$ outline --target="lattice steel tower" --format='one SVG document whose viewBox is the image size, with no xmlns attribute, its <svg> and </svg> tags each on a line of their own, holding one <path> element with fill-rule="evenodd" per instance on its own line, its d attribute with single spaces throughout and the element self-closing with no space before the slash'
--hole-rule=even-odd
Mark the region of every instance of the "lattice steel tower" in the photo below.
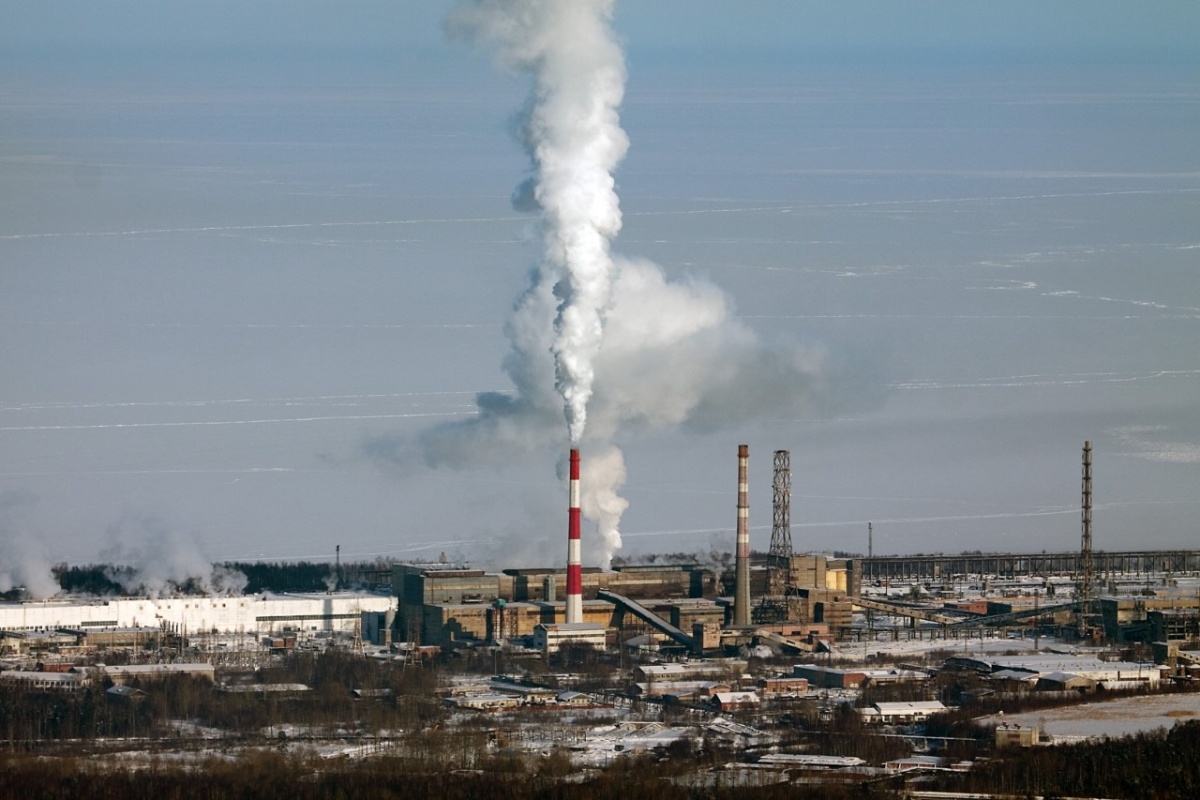
<svg viewBox="0 0 1200 800">
<path fill-rule="evenodd" d="M 1085 441 L 1083 449 L 1082 506 L 1082 522 L 1079 593 L 1080 607 L 1078 622 L 1078 633 L 1081 638 L 1085 637 L 1092 617 L 1095 589 L 1091 523 L 1092 509 L 1092 466 L 1090 441 Z"/>
<path fill-rule="evenodd" d="M 791 594 L 791 571 L 793 554 L 791 536 L 790 509 L 791 488 L 790 453 L 785 450 L 777 450 L 774 455 L 773 504 L 773 524 L 768 561 L 768 590 L 755 613 L 755 622 L 769 622 L 786 621 L 789 617 L 789 598 Z"/>
</svg>

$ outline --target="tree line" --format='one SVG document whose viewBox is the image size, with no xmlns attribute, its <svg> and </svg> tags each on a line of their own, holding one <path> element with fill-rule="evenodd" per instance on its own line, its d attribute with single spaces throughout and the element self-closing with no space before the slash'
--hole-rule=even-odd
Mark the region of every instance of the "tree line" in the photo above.
<svg viewBox="0 0 1200 800">
<path fill-rule="evenodd" d="M 322 592 L 337 589 L 365 589 L 390 584 L 391 561 L 378 560 L 371 562 L 347 562 L 339 566 L 325 562 L 298 561 L 294 562 L 223 562 L 213 566 L 232 572 L 239 572 L 246 577 L 245 593 L 253 594 L 261 592 L 288 593 Z M 63 563 L 52 567 L 52 574 L 64 593 L 102 596 L 126 594 L 122 581 L 128 584 L 135 574 L 134 567 L 104 564 L 70 565 Z M 205 594 L 206 590 L 199 578 L 191 578 L 175 587 L 180 594 Z M 11 599 L 17 599 L 16 594 L 12 593 Z"/>
<path fill-rule="evenodd" d="M 415 797 L 434 797 L 444 800 L 685 800 L 700 798 L 719 800 L 897 800 L 903 795 L 889 788 L 857 784 L 805 786 L 784 783 L 762 787 L 728 784 L 699 789 L 674 780 L 675 775 L 662 765 L 657 754 L 642 758 L 626 758 L 579 781 L 565 782 L 555 763 L 522 762 L 516 771 L 435 769 L 406 758 L 382 757 L 355 764 L 282 753 L 265 748 L 234 759 L 208 758 L 196 768 L 161 761 L 142 769 L 105 769 L 80 758 L 37 759 L 19 755 L 0 755 L 0 800 L 126 800 L 131 797 L 151 797 L 168 800 L 345 800 L 369 797 L 375 800 L 410 800 Z"/>
<path fill-rule="evenodd" d="M 205 679 L 179 674 L 156 680 L 132 681 L 129 685 L 144 692 L 131 698 L 114 698 L 105 693 L 111 682 L 96 682 L 75 692 L 36 691 L 13 685 L 0 685 L 0 747 L 16 750 L 34 749 L 46 741 L 91 740 L 108 737 L 171 738 L 178 736 L 170 721 L 186 720 L 239 735 L 258 735 L 262 730 L 284 725 L 309 726 L 336 726 L 351 721 L 362 734 L 426 725 L 440 721 L 445 713 L 436 694 L 436 675 L 433 670 L 409 668 L 368 660 L 343 651 L 332 650 L 321 652 L 294 652 L 277 663 L 252 674 L 247 692 L 224 692 Z M 253 691 L 254 686 L 265 684 L 305 684 L 311 690 L 295 693 Z M 352 689 L 387 690 L 369 699 L 356 699 Z"/>
<path fill-rule="evenodd" d="M 1077 744 L 1005 750 L 992 759 L 961 776 L 939 778 L 935 785 L 946 790 L 1002 793 L 1017 796 L 1057 796 L 1127 798 L 1131 800 L 1163 800 L 1200 797 L 1200 721 L 1192 720 L 1164 730 Z"/>
</svg>

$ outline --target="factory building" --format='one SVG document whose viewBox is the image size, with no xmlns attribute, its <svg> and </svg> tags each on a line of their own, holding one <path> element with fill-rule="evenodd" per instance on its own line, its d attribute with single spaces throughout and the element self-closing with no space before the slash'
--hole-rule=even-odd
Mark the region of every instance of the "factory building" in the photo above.
<svg viewBox="0 0 1200 800">
<path fill-rule="evenodd" d="M 135 680 L 142 682 L 164 680 L 174 676 L 185 675 L 213 682 L 215 678 L 215 668 L 209 663 L 166 663 L 165 664 L 109 665 L 102 667 L 99 671 L 115 684 L 123 685 Z"/>
<path fill-rule="evenodd" d="M 906 725 L 921 722 L 936 714 L 943 713 L 949 710 L 939 701 L 911 701 L 907 702 L 878 702 L 867 708 L 857 710 L 864 724 L 892 725 Z"/>
<path fill-rule="evenodd" d="M 634 614 L 674 640 L 676 647 L 689 637 L 681 631 L 699 632 L 697 652 L 708 652 L 720 646 L 720 630 L 729 626 L 750 628 L 753 600 L 768 593 L 768 569 L 750 565 L 748 490 L 748 446 L 738 446 L 736 566 L 724 576 L 698 564 L 620 566 L 610 571 L 583 567 L 580 561 L 580 484 L 586 477 L 577 448 L 569 453 L 568 544 L 565 568 L 508 568 L 499 573 L 453 566 L 444 563 L 396 565 L 391 579 L 398 602 L 395 639 L 427 645 L 506 640 L 536 634 L 544 644 L 552 626 L 591 625 L 614 630 L 629 621 L 622 598 L 638 602 Z M 819 625 L 835 632 L 852 628 L 854 607 L 848 598 L 858 595 L 860 579 L 858 561 L 819 554 L 790 555 L 786 621 L 804 626 Z M 599 642 L 601 633 L 592 630 L 587 636 Z M 557 626 L 556 631 L 576 630 Z"/>
<path fill-rule="evenodd" d="M 1200 614 L 1200 598 L 1194 594 L 1184 595 L 1170 592 L 1152 596 L 1101 597 L 1099 603 L 1106 637 L 1118 643 L 1130 641 L 1170 641 L 1174 637 L 1183 640 L 1188 638 L 1189 630 L 1195 630 Z M 1150 617 L 1157 612 L 1157 626 Z"/>
<path fill-rule="evenodd" d="M 1031 747 L 1037 745 L 1040 739 L 1040 730 L 1038 726 L 1024 726 L 1017 724 L 1002 723 L 995 728 L 995 744 L 997 749 L 1012 747 Z"/>
<path fill-rule="evenodd" d="M 263 595 L 215 595 L 162 597 L 126 597 L 86 601 L 30 601 L 0 604 L 0 631 L 52 631 L 60 629 L 80 629 L 92 636 L 105 629 L 168 629 L 185 634 L 254 632 L 265 633 L 286 631 L 307 632 L 330 631 L 354 632 L 360 628 L 363 612 L 386 612 L 396 607 L 396 599 L 387 595 L 347 593 Z"/>
<path fill-rule="evenodd" d="M 805 679 L 811 687 L 826 689 L 855 689 L 867 684 L 879 685 L 928 681 L 931 677 L 928 672 L 902 669 L 868 669 L 864 668 L 842 669 L 812 664 L 798 664 L 793 666 L 793 677 L 797 679 Z"/>
<path fill-rule="evenodd" d="M 90 686 L 92 682 L 89 674 L 82 672 L 57 672 L 10 670 L 2 670 L 0 674 L 0 686 L 16 687 L 24 690 L 49 691 L 72 693 Z"/>
<path fill-rule="evenodd" d="M 1178 642 L 1187 642 L 1200 643 L 1200 609 L 1174 608 L 1149 611 L 1146 616 L 1149 624 L 1151 641 L 1167 643 Z"/>
<path fill-rule="evenodd" d="M 606 648 L 606 625 L 588 622 L 584 613 L 584 622 L 540 624 L 534 630 L 534 646 L 546 655 L 556 653 L 567 643 L 588 645 L 600 651 Z"/>
<path fill-rule="evenodd" d="M 1097 658 L 1056 654 L 1029 654 L 1017 656 L 997 656 L 988 658 L 964 655 L 954 656 L 947 660 L 945 666 L 949 669 L 975 670 L 986 677 L 1000 676 L 1008 681 L 1027 681 L 1042 689 L 1062 690 L 1066 688 L 1147 689 L 1157 688 L 1162 677 L 1162 669 L 1151 663 L 1101 661 Z"/>
<path fill-rule="evenodd" d="M 493 573 L 477 570 L 449 568 L 444 564 L 425 565 L 400 564 L 393 568 L 393 584 L 398 600 L 396 638 L 432 645 L 446 645 L 456 641 L 506 639 L 533 635 L 535 626 L 567 623 L 566 570 L 559 568 L 515 568 Z M 589 568 L 581 569 L 582 600 L 580 610 L 583 622 L 612 628 L 616 611 L 614 604 L 594 598 L 599 590 L 609 590 L 628 597 L 655 599 L 648 607 L 676 626 L 690 630 L 694 622 L 723 622 L 726 608 L 702 597 L 716 588 L 714 575 L 699 565 L 676 565 L 619 567 L 611 571 Z"/>
<path fill-rule="evenodd" d="M 791 558 L 791 586 L 825 589 L 838 594 L 856 596 L 859 592 L 860 579 L 858 565 L 853 559 L 832 558 L 822 554 L 797 554 Z"/>
<path fill-rule="evenodd" d="M 825 624 L 831 632 L 851 628 L 853 621 L 853 604 L 845 599 L 845 593 L 825 588 L 797 588 L 789 604 L 790 621 L 801 625 L 816 624 Z"/>
<path fill-rule="evenodd" d="M 719 680 L 735 678 L 746 671 L 747 661 L 736 659 L 680 662 L 661 664 L 644 664 L 635 666 L 632 671 L 632 677 L 635 682 L 651 684 L 665 681 L 672 682 L 695 680 Z"/>
<path fill-rule="evenodd" d="M 463 640 L 483 641 L 531 636 L 536 625 L 566 623 L 566 570 L 562 568 L 509 568 L 499 572 L 450 567 L 444 564 L 403 564 L 393 567 L 393 584 L 398 602 L 396 639 L 440 646 Z M 724 626 L 731 621 L 730 600 L 716 597 L 719 584 L 715 573 L 699 564 L 621 566 L 609 571 L 592 568 L 580 569 L 583 622 L 614 627 L 617 609 L 610 603 L 594 598 L 603 589 L 638 601 L 678 629 L 691 632 L 697 624 Z M 793 622 L 800 625 L 825 624 L 832 632 L 852 627 L 852 605 L 847 599 L 848 588 L 857 591 L 857 569 L 855 561 L 816 555 L 794 556 L 795 589 L 789 605 Z M 766 592 L 766 570 L 751 570 L 752 596 Z"/>
<path fill-rule="evenodd" d="M 783 696 L 792 696 L 804 694 L 809 691 L 809 684 L 806 678 L 788 677 L 759 678 L 757 685 L 760 695 L 765 698 L 771 698 Z"/>
</svg>

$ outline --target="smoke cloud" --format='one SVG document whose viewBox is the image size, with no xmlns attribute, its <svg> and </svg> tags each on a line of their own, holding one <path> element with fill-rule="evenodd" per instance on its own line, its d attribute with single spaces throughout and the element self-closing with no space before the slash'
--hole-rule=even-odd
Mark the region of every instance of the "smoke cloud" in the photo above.
<svg viewBox="0 0 1200 800">
<path fill-rule="evenodd" d="M 110 569 L 105 575 L 129 594 L 144 594 L 151 597 L 169 596 L 185 589 L 212 594 L 242 594 L 249 580 L 240 571 L 215 565 L 202 554 L 194 539 L 167 526 L 163 521 L 151 516 L 128 513 L 106 530 L 110 543 L 101 553 L 102 560 L 127 569 Z"/>
<path fill-rule="evenodd" d="M 541 280 L 551 285 L 557 302 L 550 348 L 554 356 L 555 386 L 562 396 L 570 440 L 577 444 L 583 436 L 595 375 L 595 359 L 601 347 L 614 270 L 609 243 L 621 227 L 621 215 L 612 172 L 626 153 L 628 140 L 619 123 L 618 109 L 624 94 L 625 62 L 610 27 L 612 0 L 479 0 L 459 8 L 448 21 L 449 32 L 492 46 L 501 64 L 532 76 L 533 88 L 520 125 L 521 139 L 532 161 L 533 176 L 513 195 L 517 207 L 536 208 L 541 213 L 544 254 Z"/>
<path fill-rule="evenodd" d="M 25 519 L 26 512 L 37 500 L 27 492 L 7 491 L 0 494 L 0 592 L 7 592 L 22 586 L 32 599 L 45 599 L 53 596 L 61 590 L 53 575 L 52 566 L 48 553 L 41 540 Z"/>
<path fill-rule="evenodd" d="M 679 427 L 704 433 L 758 419 L 814 414 L 845 406 L 848 375 L 822 349 L 788 341 L 767 343 L 735 316 L 731 298 L 717 286 L 699 277 L 670 282 L 656 264 L 617 257 L 605 338 L 596 358 L 596 377 L 584 448 L 605 446 L 620 434 L 652 432 Z M 550 349 L 555 311 L 552 287 L 537 274 L 530 289 L 519 299 L 505 329 L 511 346 L 502 366 L 514 385 L 513 394 L 481 393 L 476 397 L 479 415 L 432 427 L 422 434 L 418 445 L 427 466 L 460 468 L 484 460 L 500 461 L 514 453 L 562 447 L 557 396 L 553 388 L 554 365 Z M 373 455 L 405 461 L 404 443 L 377 441 L 368 446 Z M 592 452 L 586 454 L 588 480 L 592 480 Z"/>
<path fill-rule="evenodd" d="M 792 342 L 764 342 L 735 316 L 731 298 L 716 285 L 696 277 L 671 282 L 652 262 L 613 256 L 609 241 L 620 229 L 621 218 L 612 173 L 628 146 L 617 117 L 625 75 L 622 55 L 609 28 L 612 5 L 608 0 L 476 0 L 451 16 L 449 31 L 493 47 L 501 64 L 531 74 L 533 86 L 520 131 L 533 165 L 533 177 L 514 192 L 514 205 L 541 212 L 544 254 L 505 328 L 511 346 L 502 366 L 514 385 L 513 393 L 483 393 L 477 396 L 478 416 L 427 429 L 417 441 L 380 438 L 366 444 L 369 455 L 404 465 L 420 458 L 427 466 L 457 468 L 487 460 L 508 464 L 516 454 L 563 448 L 561 423 L 564 403 L 570 440 L 583 446 L 582 512 L 600 528 L 600 558 L 606 567 L 620 544 L 619 522 L 629 503 L 618 495 L 626 475 L 622 451 L 613 443 L 618 437 L 675 428 L 707 432 L 757 419 L 807 415 L 842 407 L 849 393 L 839 372 L 822 350 Z"/>
<path fill-rule="evenodd" d="M 677 429 L 706 433 L 757 420 L 813 416 L 846 407 L 859 387 L 849 385 L 854 375 L 820 349 L 789 341 L 766 342 L 735 316 L 731 298 L 711 282 L 698 278 L 669 282 L 660 268 L 649 261 L 617 258 L 605 339 L 596 358 L 596 377 L 583 449 L 582 513 L 600 528 L 601 564 L 606 566 L 621 544 L 619 522 L 628 502 L 618 496 L 625 479 L 624 458 L 616 443 L 621 437 Z M 535 277 L 534 284 L 519 300 L 506 327 L 511 348 L 502 366 L 514 384 L 513 394 L 484 393 L 477 397 L 478 416 L 428 428 L 415 443 L 377 440 L 367 445 L 373 456 L 402 463 L 418 458 L 430 467 L 460 468 L 483 462 L 510 463 L 515 454 L 562 451 L 560 400 L 553 388 L 553 357 L 550 351 L 555 310 L 552 288 Z M 592 537 L 585 537 L 585 549 L 593 555 Z M 854 403 L 871 395 L 860 391 Z"/>
<path fill-rule="evenodd" d="M 588 481 L 580 481 L 580 509 L 584 516 L 597 522 L 601 551 L 600 560 L 606 566 L 610 564 L 613 556 L 622 543 L 619 527 L 621 517 L 629 505 L 627 500 L 619 496 L 618 491 L 625 481 L 626 473 L 622 450 L 614 446 L 608 447 L 590 455 L 587 464 Z"/>
</svg>

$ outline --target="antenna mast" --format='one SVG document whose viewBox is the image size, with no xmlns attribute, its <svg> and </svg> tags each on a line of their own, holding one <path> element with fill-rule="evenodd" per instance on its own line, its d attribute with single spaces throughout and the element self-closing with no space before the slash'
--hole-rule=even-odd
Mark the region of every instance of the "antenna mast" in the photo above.
<svg viewBox="0 0 1200 800">
<path fill-rule="evenodd" d="M 774 455 L 773 504 L 773 524 L 768 561 L 768 591 L 755 612 L 756 622 L 775 622 L 786 621 L 789 617 L 789 597 L 791 593 L 791 571 L 793 551 L 791 537 L 790 509 L 791 487 L 790 452 L 786 450 L 777 450 Z"/>
<path fill-rule="evenodd" d="M 1080 602 L 1080 609 L 1078 621 L 1078 632 L 1081 639 L 1086 637 L 1094 604 L 1094 562 L 1093 558 L 1091 520 L 1092 512 L 1092 466 L 1090 441 L 1085 441 L 1083 448 L 1082 506 L 1082 523 L 1079 596 Z"/>
</svg>

